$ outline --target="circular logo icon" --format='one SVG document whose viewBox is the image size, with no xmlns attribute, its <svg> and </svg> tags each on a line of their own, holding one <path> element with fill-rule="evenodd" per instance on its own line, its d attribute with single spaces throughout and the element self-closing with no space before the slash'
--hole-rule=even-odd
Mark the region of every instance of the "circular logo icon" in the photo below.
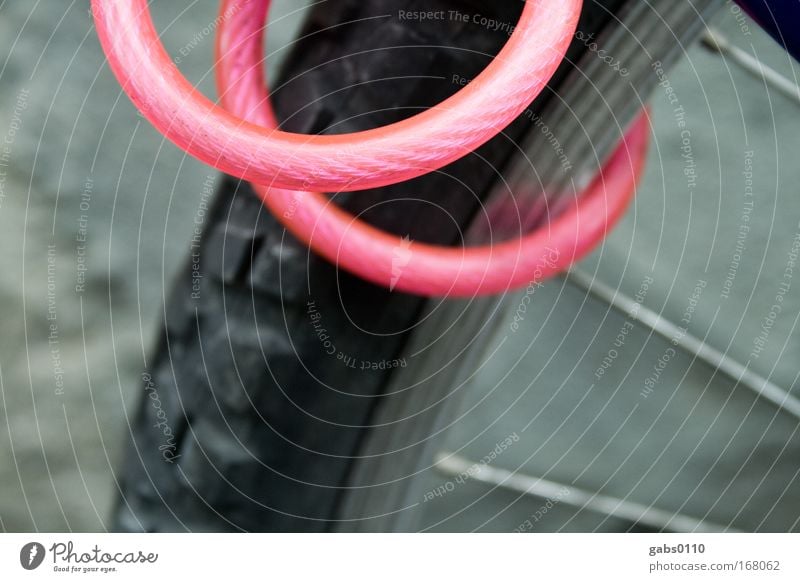
<svg viewBox="0 0 800 582">
<path fill-rule="evenodd" d="M 45 549 L 43 545 L 37 542 L 30 542 L 23 546 L 20 552 L 20 562 L 23 568 L 27 570 L 33 570 L 40 566 L 45 557 Z"/>
</svg>

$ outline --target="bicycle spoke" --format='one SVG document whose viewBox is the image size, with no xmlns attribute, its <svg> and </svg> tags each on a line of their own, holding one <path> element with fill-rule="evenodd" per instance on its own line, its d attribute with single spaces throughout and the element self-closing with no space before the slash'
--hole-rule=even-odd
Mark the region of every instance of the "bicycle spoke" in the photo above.
<svg viewBox="0 0 800 582">
<path fill-rule="evenodd" d="M 437 457 L 436 468 L 445 475 L 452 477 L 466 474 L 476 481 L 545 500 L 558 500 L 559 503 L 580 509 L 585 509 L 622 520 L 650 527 L 660 531 L 680 533 L 691 532 L 730 532 L 737 531 L 732 528 L 661 509 L 577 488 L 573 486 L 474 462 L 458 455 L 442 452 Z"/>
<path fill-rule="evenodd" d="M 578 270 L 573 268 L 567 276 L 567 280 L 608 304 L 618 311 L 643 324 L 656 333 L 726 376 L 754 392 L 760 397 L 771 402 L 787 413 L 800 419 L 800 400 L 785 389 L 749 369 L 749 363 L 745 365 L 728 356 L 657 313 L 639 304 L 633 299 Z"/>
<path fill-rule="evenodd" d="M 721 56 L 730 58 L 732 62 L 756 78 L 761 79 L 768 85 L 776 89 L 800 105 L 800 87 L 794 82 L 762 62 L 757 58 L 731 43 L 728 38 L 713 28 L 708 28 L 701 40 L 703 46 Z"/>
</svg>

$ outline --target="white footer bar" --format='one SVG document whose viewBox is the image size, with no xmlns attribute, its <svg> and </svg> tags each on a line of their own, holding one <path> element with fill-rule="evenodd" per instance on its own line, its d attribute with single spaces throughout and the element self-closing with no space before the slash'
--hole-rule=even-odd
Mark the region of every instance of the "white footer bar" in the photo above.
<svg viewBox="0 0 800 582">
<path fill-rule="evenodd" d="M 778 534 L 394 534 L 288 535 L 274 534 L 7 534 L 0 536 L 0 572 L 3 580 L 160 580 L 219 580 L 223 582 L 238 580 L 410 581 L 421 580 L 579 580 L 611 579 L 620 581 L 745 579 L 750 580 L 799 580 L 798 535 Z"/>
</svg>

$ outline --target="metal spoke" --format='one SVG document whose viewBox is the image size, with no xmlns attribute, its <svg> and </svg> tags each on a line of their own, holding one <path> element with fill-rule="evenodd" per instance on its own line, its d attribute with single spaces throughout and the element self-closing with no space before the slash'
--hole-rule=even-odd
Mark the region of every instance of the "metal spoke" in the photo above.
<svg viewBox="0 0 800 582">
<path fill-rule="evenodd" d="M 638 303 L 632 298 L 577 269 L 572 269 L 567 276 L 568 280 L 597 298 L 611 305 L 614 309 L 647 326 L 656 333 L 728 377 L 735 382 L 744 386 L 777 406 L 782 410 L 800 419 L 800 400 L 788 391 L 749 369 L 748 365 L 743 364 L 726 355 L 655 312 Z"/>
<path fill-rule="evenodd" d="M 536 477 L 489 466 L 483 463 L 477 463 L 455 454 L 443 452 L 439 454 L 436 460 L 436 469 L 450 477 L 465 475 L 476 481 L 545 500 L 549 500 L 580 509 L 584 509 L 662 531 L 673 532 L 732 532 L 737 530 L 728 527 L 684 515 L 613 497 L 577 488 L 573 486 Z"/>
<path fill-rule="evenodd" d="M 766 83 L 779 91 L 800 105 L 800 87 L 794 82 L 762 62 L 747 52 L 731 43 L 722 33 L 710 27 L 701 39 L 703 46 L 718 54 L 729 58 L 747 72 L 757 78 L 761 79 Z"/>
</svg>

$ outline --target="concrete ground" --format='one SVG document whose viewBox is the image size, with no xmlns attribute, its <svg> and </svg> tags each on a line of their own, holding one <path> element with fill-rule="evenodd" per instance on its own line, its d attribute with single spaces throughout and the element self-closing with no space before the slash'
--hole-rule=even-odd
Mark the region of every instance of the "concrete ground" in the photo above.
<svg viewBox="0 0 800 582">
<path fill-rule="evenodd" d="M 85 2 L 0 2 L 0 137 L 9 147 L 0 151 L 0 371 L 0 422 L 8 426 L 0 432 L 0 530 L 101 531 L 107 528 L 122 430 L 138 396 L 140 380 L 172 275 L 185 256 L 201 197 L 217 174 L 179 152 L 139 118 L 104 65 Z M 473 384 L 464 413 L 451 432 L 448 447 L 478 461 L 511 435 L 519 437 L 490 464 L 740 529 L 779 531 L 800 530 L 798 420 L 682 352 L 636 323 L 620 347 L 614 343 L 627 319 L 560 278 L 536 295 L 537 309 Z M 796 394 L 800 283 L 786 275 L 794 240 L 800 230 L 800 210 L 795 201 L 800 180 L 798 105 L 716 56 L 694 46 L 670 77 L 686 113 L 697 170 L 695 187 L 689 187 L 673 107 L 658 92 L 652 100 L 657 134 L 645 179 L 634 207 L 604 246 L 580 267 L 632 297 L 652 278 L 642 304 L 678 323 L 691 310 L 688 331 Z M 628 526 L 617 518 L 571 508 L 560 499 L 535 499 L 469 481 L 431 503 L 426 526 L 441 530 L 512 530 L 529 520 L 533 530 L 618 530 Z M 181 69 L 208 94 L 214 93 L 209 74 L 216 3 L 153 3 L 170 53 L 181 56 Z M 729 9 L 716 23 L 735 43 L 793 79 L 799 68 L 751 23 L 749 36 Z M 299 17 L 295 13 L 273 28 L 271 51 L 291 40 Z M 769 314 L 783 283 L 789 284 L 774 322 Z M 617 354 L 599 379 L 594 375 L 614 348 Z M 280 15 L 298 3 L 277 2 Z M 754 196 L 745 195 L 750 170 Z"/>
</svg>

